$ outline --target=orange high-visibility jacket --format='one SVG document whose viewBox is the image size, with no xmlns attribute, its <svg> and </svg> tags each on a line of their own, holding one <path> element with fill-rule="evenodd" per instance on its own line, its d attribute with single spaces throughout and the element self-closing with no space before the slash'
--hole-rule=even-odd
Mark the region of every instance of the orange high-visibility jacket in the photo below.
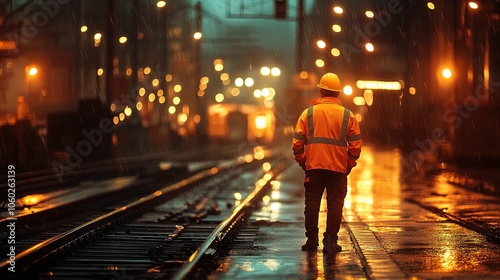
<svg viewBox="0 0 500 280">
<path fill-rule="evenodd" d="M 330 170 L 342 173 L 346 173 L 356 165 L 356 161 L 360 155 L 362 143 L 359 125 L 352 112 L 342 106 L 341 102 L 338 98 L 326 96 L 318 99 L 312 100 L 312 106 L 302 112 L 297 122 L 292 143 L 292 148 L 296 161 L 300 164 L 306 163 L 306 170 L 317 169 L 323 169 Z"/>
</svg>

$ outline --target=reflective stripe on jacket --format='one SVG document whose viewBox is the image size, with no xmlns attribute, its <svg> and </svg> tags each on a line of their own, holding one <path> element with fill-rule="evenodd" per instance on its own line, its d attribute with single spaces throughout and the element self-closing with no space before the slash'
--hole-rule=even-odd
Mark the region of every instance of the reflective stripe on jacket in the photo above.
<svg viewBox="0 0 500 280">
<path fill-rule="evenodd" d="M 359 157 L 361 150 L 362 141 L 358 122 L 354 119 L 354 114 L 347 109 L 343 107 L 339 99 L 334 97 L 327 96 L 312 101 L 313 106 L 303 111 L 298 120 L 292 142 L 292 149 L 296 160 L 300 165 L 305 161 L 307 170 L 316 169 L 325 169 L 345 173 L 356 165 L 356 161 Z"/>
</svg>

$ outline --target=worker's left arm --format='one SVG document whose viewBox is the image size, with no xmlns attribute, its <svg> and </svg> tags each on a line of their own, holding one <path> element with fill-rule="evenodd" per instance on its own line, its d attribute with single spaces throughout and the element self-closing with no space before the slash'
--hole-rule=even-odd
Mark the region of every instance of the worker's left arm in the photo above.
<svg viewBox="0 0 500 280">
<path fill-rule="evenodd" d="M 349 120 L 348 129 L 346 133 L 346 139 L 348 143 L 348 159 L 347 168 L 349 173 L 351 169 L 357 165 L 357 161 L 360 156 L 362 143 L 360 130 L 359 125 L 355 118 L 351 112 Z"/>
</svg>

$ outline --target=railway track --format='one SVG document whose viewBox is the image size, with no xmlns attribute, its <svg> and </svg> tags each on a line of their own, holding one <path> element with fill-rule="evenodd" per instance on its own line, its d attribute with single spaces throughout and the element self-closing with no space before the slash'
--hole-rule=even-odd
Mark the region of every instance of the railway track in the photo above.
<svg viewBox="0 0 500 280">
<path fill-rule="evenodd" d="M 83 212 L 95 211 L 111 204 L 130 200 L 132 198 L 145 195 L 159 187 L 157 186 L 180 180 L 196 172 L 215 166 L 216 162 L 230 158 L 234 158 L 238 153 L 249 153 L 253 147 L 240 145 L 236 146 L 229 146 L 222 151 L 209 152 L 214 159 L 210 161 L 198 161 L 202 155 L 207 155 L 207 149 L 180 152 L 167 156 L 162 154 L 97 163 L 96 166 L 89 166 L 64 175 L 69 180 L 61 182 L 55 179 L 56 174 L 52 170 L 16 175 L 16 226 L 16 238 L 25 238 L 39 232 L 49 230 L 62 222 L 66 223 L 72 221 L 71 217 L 78 215 L 81 219 Z M 7 210 L 7 205 L 4 200 L 4 205 L 1 209 L 0 228 L 7 228 L 9 222 Z M 0 234 L 1 241 L 4 234 Z M 38 175 L 41 177 L 29 177 Z M 202 154 L 201 150 L 206 150 Z"/>
<path fill-rule="evenodd" d="M 498 220 L 498 207 L 500 200 L 496 189 L 490 184 L 485 181 L 474 180 L 462 175 L 451 173 L 445 173 L 441 175 L 431 175 L 427 177 L 428 184 L 440 186 L 440 182 L 445 182 L 457 188 L 444 187 L 432 189 L 428 188 L 426 184 L 414 184 L 412 187 L 415 194 L 405 198 L 405 201 L 415 204 L 426 210 L 451 221 L 463 227 L 474 231 L 484 236 L 486 241 L 498 244 L 500 244 L 500 224 Z M 476 206 L 476 202 L 481 202 L 481 207 Z"/>
<path fill-rule="evenodd" d="M 76 167 L 71 167 L 64 164 L 56 164 L 50 169 L 36 171 L 16 174 L 16 191 L 17 197 L 39 192 L 62 189 L 77 185 L 81 182 L 89 179 L 100 180 L 122 176 L 135 176 L 146 177 L 158 171 L 160 167 L 160 163 L 167 160 L 171 162 L 185 162 L 203 160 L 202 155 L 214 152 L 205 147 L 196 150 L 186 151 L 180 151 L 165 153 L 159 153 L 127 158 L 115 159 L 97 162 L 83 164 Z M 239 153 L 252 148 L 248 145 L 243 145 L 228 145 L 212 156 L 220 159 L 233 157 Z M 8 188 L 6 177 L 2 174 L 0 177 L 0 193 L 6 193 Z"/>
<path fill-rule="evenodd" d="M 16 256 L 16 276 L 22 279 L 121 279 L 128 277 L 135 279 L 175 278 L 181 279 L 195 275 L 201 278 L 216 266 L 217 257 L 223 255 L 238 232 L 245 226 L 245 222 L 253 207 L 269 187 L 274 176 L 284 169 L 284 160 L 272 152 L 259 151 L 260 156 L 246 156 L 234 161 L 227 161 L 214 168 L 202 171 L 181 181 L 157 190 L 150 194 L 125 205 L 111 207 L 107 213 L 90 219 L 86 222 L 44 240 L 42 235 L 37 237 L 39 242 Z M 239 201 L 237 206 L 233 206 L 235 191 L 226 191 L 235 181 L 238 194 L 248 192 L 247 198 Z M 247 180 L 258 177 L 263 178 L 253 183 L 254 187 L 250 190 L 238 184 L 238 180 Z M 8 264 L 3 262 L 0 270 L 6 273 Z M 268 171 L 263 173 L 262 165 L 265 160 Z M 182 270 L 184 274 L 173 275 Z"/>
</svg>

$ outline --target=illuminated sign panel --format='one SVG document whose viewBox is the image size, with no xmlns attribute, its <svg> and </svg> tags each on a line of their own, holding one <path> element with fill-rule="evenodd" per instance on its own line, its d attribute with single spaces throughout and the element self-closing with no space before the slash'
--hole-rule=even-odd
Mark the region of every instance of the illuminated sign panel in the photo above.
<svg viewBox="0 0 500 280">
<path fill-rule="evenodd" d="M 11 51 L 17 50 L 17 46 L 15 41 L 0 41 L 0 50 L 4 50 Z"/>
<path fill-rule="evenodd" d="M 359 80 L 356 82 L 356 86 L 360 89 L 382 90 L 400 90 L 402 87 L 401 82 L 397 81 L 373 81 Z"/>
</svg>

